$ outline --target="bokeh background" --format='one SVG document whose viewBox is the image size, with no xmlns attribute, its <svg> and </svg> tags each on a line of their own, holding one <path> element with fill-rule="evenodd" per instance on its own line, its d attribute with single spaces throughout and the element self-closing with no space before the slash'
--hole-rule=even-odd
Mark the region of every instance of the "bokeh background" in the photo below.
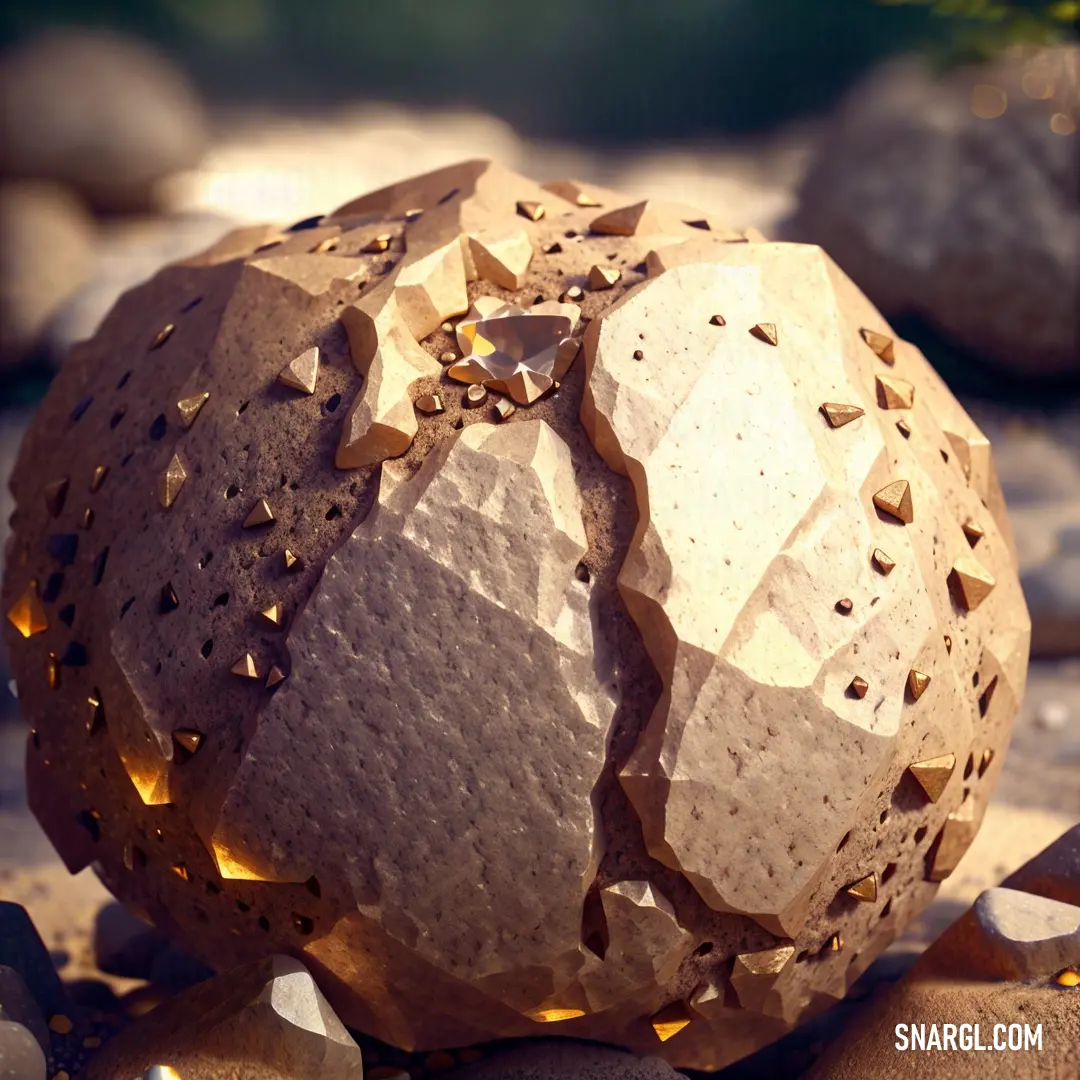
<svg viewBox="0 0 1080 1080">
<path fill-rule="evenodd" d="M 919 344 L 992 439 L 1015 530 L 1035 632 L 1032 677 L 1003 778 L 981 836 L 932 909 L 893 950 L 898 956 L 916 951 L 968 902 L 1080 819 L 1080 133 L 1080 2 L 969 0 L 436 0 L 39 0 L 0 5 L 0 421 L 0 534 L 13 510 L 5 483 L 25 425 L 72 342 L 88 336 L 121 292 L 243 222 L 295 220 L 326 211 L 368 189 L 467 157 L 490 156 L 541 181 L 567 175 L 626 191 L 696 204 L 733 226 L 822 244 L 885 312 L 898 332 Z M 72 883 L 26 812 L 21 780 L 23 732 L 0 658 L 0 896 L 27 904 L 69 975 L 94 971 L 88 928 L 106 896 L 89 870 Z"/>
</svg>

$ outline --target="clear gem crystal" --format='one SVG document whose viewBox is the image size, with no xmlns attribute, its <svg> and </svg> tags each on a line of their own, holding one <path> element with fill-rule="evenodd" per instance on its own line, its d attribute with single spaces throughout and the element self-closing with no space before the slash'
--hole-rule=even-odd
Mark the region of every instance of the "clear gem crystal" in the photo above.
<svg viewBox="0 0 1080 1080">
<path fill-rule="evenodd" d="M 482 298 L 456 327 L 456 336 L 463 358 L 448 371 L 449 376 L 461 382 L 478 383 L 507 394 L 518 404 L 529 404 L 550 388 L 554 380 L 563 374 L 576 353 L 578 344 L 571 337 L 576 322 L 577 306 L 546 302 L 525 310 L 515 305 Z"/>
</svg>

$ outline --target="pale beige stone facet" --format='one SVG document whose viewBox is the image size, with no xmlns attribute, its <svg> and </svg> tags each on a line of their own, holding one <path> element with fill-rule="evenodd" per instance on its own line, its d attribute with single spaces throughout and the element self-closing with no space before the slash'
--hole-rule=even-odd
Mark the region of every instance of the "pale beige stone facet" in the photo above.
<svg viewBox="0 0 1080 1080">
<path fill-rule="evenodd" d="M 319 350 L 316 346 L 306 350 L 294 359 L 280 372 L 278 379 L 283 385 L 300 391 L 308 395 L 314 394 L 316 389 L 319 366 Z"/>
<path fill-rule="evenodd" d="M 392 480 L 373 513 L 329 561 L 320 583 L 289 631 L 290 677 L 270 698 L 221 814 L 219 841 L 255 865 L 269 864 L 285 880 L 304 881 L 323 864 L 334 835 L 313 833 L 301 844 L 267 847 L 269 835 L 291 835 L 286 823 L 328 798 L 337 805 L 352 848 L 373 853 L 346 871 L 364 912 L 441 972 L 478 987 L 498 984 L 501 998 L 524 1013 L 571 985 L 579 967 L 581 907 L 601 850 L 590 795 L 600 773 L 614 702 L 596 666 L 587 592 L 574 573 L 587 547 L 570 450 L 544 422 L 498 426 L 477 423 L 434 448 L 415 478 Z M 307 744 L 304 754 L 327 755 L 327 786 L 317 792 L 265 767 L 315 709 L 323 736 Z M 282 824 L 269 830 L 245 810 L 266 784 L 274 788 Z M 416 815 L 401 793 L 422 788 L 425 813 Z M 338 673 L 330 685 L 318 673 L 329 657 Z M 358 725 L 355 703 L 362 699 L 366 721 Z M 470 697 L 462 689 L 481 685 L 485 693 Z M 407 928 L 424 925 L 421 937 Z"/>
<path fill-rule="evenodd" d="M 469 237 L 469 250 L 479 277 L 503 288 L 515 291 L 523 286 L 532 256 L 532 244 L 527 231 L 516 230 L 508 233 L 488 232 Z"/>
<path fill-rule="evenodd" d="M 994 952 L 1013 977 L 1020 980 L 1048 978 L 1080 960 L 1080 907 L 1008 888 L 993 888 L 981 893 L 973 907 L 975 919 L 983 933 L 988 949 Z"/>
</svg>

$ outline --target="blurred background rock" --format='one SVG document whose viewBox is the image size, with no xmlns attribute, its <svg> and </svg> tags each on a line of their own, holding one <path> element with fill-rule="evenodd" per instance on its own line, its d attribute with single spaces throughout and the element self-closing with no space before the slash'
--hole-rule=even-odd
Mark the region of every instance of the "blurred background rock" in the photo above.
<svg viewBox="0 0 1080 1080">
<path fill-rule="evenodd" d="M 568 174 L 626 191 L 697 204 L 735 226 L 822 244 L 907 337 L 923 349 L 992 440 L 1014 523 L 1038 658 L 991 819 L 938 902 L 896 948 L 919 949 L 958 908 L 1080 819 L 1080 133 L 1080 3 L 1073 0 L 663 0 L 447 0 L 362 4 L 340 0 L 38 0 L 0 6 L 0 403 L 0 535 L 13 508 L 5 481 L 28 416 L 72 342 L 88 336 L 121 292 L 241 222 L 295 220 L 326 211 L 367 189 L 467 157 L 489 156 L 541 180 Z M 103 889 L 87 871 L 74 886 L 27 816 L 20 786 L 21 731 L 0 724 L 0 833 L 22 837 L 0 853 L 0 894 L 27 903 L 76 973 L 92 969 L 88 935 Z M 0 692 L 0 714 L 15 715 L 15 698 Z"/>
</svg>

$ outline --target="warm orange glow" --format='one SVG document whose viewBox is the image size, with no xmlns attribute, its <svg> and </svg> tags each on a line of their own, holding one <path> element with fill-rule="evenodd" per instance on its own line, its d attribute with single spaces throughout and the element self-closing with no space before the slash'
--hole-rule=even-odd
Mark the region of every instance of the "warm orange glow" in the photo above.
<svg viewBox="0 0 1080 1080">
<path fill-rule="evenodd" d="M 988 84 L 978 84 L 972 89 L 971 106 L 971 111 L 977 117 L 984 119 L 994 119 L 1004 114 L 1007 108 L 1008 101 L 1006 93 L 998 87 Z"/>
<path fill-rule="evenodd" d="M 1055 134 L 1064 135 L 1070 135 L 1076 133 L 1076 123 L 1069 115 L 1060 112 L 1055 114 L 1051 117 L 1050 124 L 1051 129 Z"/>
<path fill-rule="evenodd" d="M 527 1014 L 534 1021 L 542 1023 L 549 1023 L 563 1021 L 577 1018 L 586 1014 L 584 1010 L 567 1008 L 549 1008 L 547 1009 L 539 1009 Z"/>
</svg>

